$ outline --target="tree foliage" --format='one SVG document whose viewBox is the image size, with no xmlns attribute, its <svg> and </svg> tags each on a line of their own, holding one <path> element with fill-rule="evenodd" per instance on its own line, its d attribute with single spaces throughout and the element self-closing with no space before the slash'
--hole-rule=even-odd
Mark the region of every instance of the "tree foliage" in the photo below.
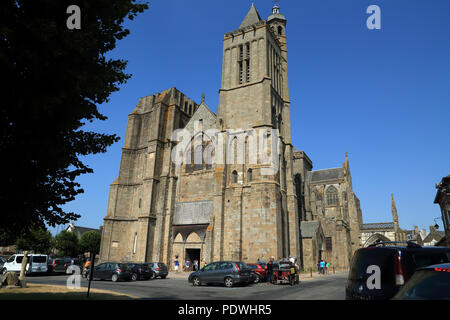
<svg viewBox="0 0 450 320">
<path fill-rule="evenodd" d="M 0 5 L 0 65 L 4 82 L 1 87 L 2 106 L 0 112 L 0 163 L 2 170 L 2 182 L 0 186 L 0 202 L 2 206 L 2 218 L 0 222 L 0 245 L 10 244 L 31 224 L 40 227 L 65 224 L 80 217 L 77 213 L 64 211 L 62 206 L 84 191 L 76 180 L 77 176 L 94 172 L 80 160 L 81 156 L 106 152 L 107 147 L 120 139 L 115 135 L 83 130 L 85 124 L 94 120 L 107 120 L 99 111 L 97 105 L 107 102 L 111 93 L 116 91 L 131 75 L 124 73 L 126 60 L 108 58 L 106 54 L 115 48 L 116 42 L 130 33 L 123 25 L 125 20 L 133 18 L 149 6 L 132 0 L 1 0 Z M 81 29 L 68 30 L 66 23 L 70 15 L 66 13 L 67 7 L 75 4 L 81 8 Z"/>
<path fill-rule="evenodd" d="M 63 231 L 55 236 L 55 240 L 54 243 L 55 247 L 58 251 L 58 256 L 65 256 L 74 257 L 78 255 L 80 246 L 79 245 L 79 241 L 78 237 L 75 233 L 64 230 Z"/>
<path fill-rule="evenodd" d="M 80 253 L 90 252 L 93 253 L 99 253 L 101 240 L 101 236 L 98 232 L 94 231 L 89 231 L 84 233 L 83 233 L 80 240 Z"/>
<path fill-rule="evenodd" d="M 47 254 L 51 252 L 53 242 L 52 240 L 53 238 L 51 234 L 48 230 L 41 228 L 30 228 L 27 232 L 23 233 L 17 240 L 15 244 L 16 244 L 18 250 L 24 250 L 33 251 L 34 253 L 38 253 Z"/>
</svg>

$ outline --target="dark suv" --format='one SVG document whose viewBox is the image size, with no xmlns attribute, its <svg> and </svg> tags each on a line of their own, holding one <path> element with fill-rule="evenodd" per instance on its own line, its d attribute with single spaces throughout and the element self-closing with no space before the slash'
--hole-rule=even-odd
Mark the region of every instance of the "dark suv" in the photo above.
<svg viewBox="0 0 450 320">
<path fill-rule="evenodd" d="M 417 269 L 434 264 L 446 263 L 450 261 L 450 248 L 438 247 L 422 247 L 417 244 L 410 242 L 379 242 L 364 248 L 358 249 L 352 258 L 351 267 L 346 286 L 346 299 L 351 300 L 355 299 L 362 300 L 374 300 L 391 299 L 406 283 Z M 380 271 L 379 289 L 370 285 L 370 289 L 366 282 L 371 282 L 375 279 L 376 273 L 373 266 L 378 267 Z"/>
</svg>

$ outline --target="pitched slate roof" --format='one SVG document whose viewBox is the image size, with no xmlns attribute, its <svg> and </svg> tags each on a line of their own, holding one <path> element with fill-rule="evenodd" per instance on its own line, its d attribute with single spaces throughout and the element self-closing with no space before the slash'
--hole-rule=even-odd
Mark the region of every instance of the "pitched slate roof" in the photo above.
<svg viewBox="0 0 450 320">
<path fill-rule="evenodd" d="M 253 3 L 249 11 L 244 19 L 241 24 L 239 28 L 243 28 L 254 24 L 262 20 L 258 12 Z"/>
<path fill-rule="evenodd" d="M 309 174 L 307 176 L 308 181 L 313 182 L 311 183 L 322 181 L 324 181 L 342 179 L 344 175 L 343 174 L 343 168 L 330 168 L 332 169 L 316 170 L 307 173 Z"/>
<path fill-rule="evenodd" d="M 390 223 L 368 223 L 362 224 L 361 230 L 362 229 L 394 229 L 394 223 L 392 222 L 388 222 Z"/>
</svg>

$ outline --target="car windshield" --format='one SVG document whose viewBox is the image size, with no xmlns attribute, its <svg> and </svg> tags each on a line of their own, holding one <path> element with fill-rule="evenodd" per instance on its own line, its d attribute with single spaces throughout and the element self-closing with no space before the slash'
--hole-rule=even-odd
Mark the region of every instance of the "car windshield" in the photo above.
<svg viewBox="0 0 450 320">
<path fill-rule="evenodd" d="M 446 271 L 435 271 L 432 269 L 428 270 L 422 270 L 416 271 L 412 277 L 394 298 L 396 300 L 450 300 L 450 273 Z"/>
</svg>

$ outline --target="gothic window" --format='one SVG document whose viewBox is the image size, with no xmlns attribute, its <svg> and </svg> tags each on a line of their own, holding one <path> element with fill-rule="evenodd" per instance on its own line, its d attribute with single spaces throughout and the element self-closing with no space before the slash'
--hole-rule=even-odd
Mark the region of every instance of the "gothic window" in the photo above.
<svg viewBox="0 0 450 320">
<path fill-rule="evenodd" d="M 233 171 L 232 174 L 232 179 L 233 183 L 237 183 L 237 180 L 238 176 L 237 171 Z"/>
<path fill-rule="evenodd" d="M 213 148 L 211 144 L 209 144 L 209 145 L 205 147 L 204 154 L 204 158 L 206 166 L 207 171 L 208 170 L 212 168 L 212 154 Z"/>
<path fill-rule="evenodd" d="M 337 205 L 338 201 L 338 193 L 337 189 L 333 186 L 330 186 L 327 190 L 327 205 Z"/>
<path fill-rule="evenodd" d="M 243 84 L 244 82 L 244 76 L 243 71 L 244 73 L 243 66 L 243 47 L 241 44 L 239 47 L 239 57 L 238 61 L 239 69 L 239 84 Z"/>
<path fill-rule="evenodd" d="M 248 182 L 251 182 L 253 180 L 253 176 L 252 169 L 248 169 Z"/>
<path fill-rule="evenodd" d="M 188 110 L 188 102 L 185 102 L 184 111 L 185 112 L 189 111 Z"/>
<path fill-rule="evenodd" d="M 246 82 L 250 82 L 250 43 L 247 43 L 246 46 Z"/>
<path fill-rule="evenodd" d="M 194 156 L 194 165 L 193 169 L 194 171 L 198 171 L 203 169 L 203 161 L 202 157 L 203 153 L 203 149 L 202 145 L 200 145 L 195 147 Z"/>
</svg>

